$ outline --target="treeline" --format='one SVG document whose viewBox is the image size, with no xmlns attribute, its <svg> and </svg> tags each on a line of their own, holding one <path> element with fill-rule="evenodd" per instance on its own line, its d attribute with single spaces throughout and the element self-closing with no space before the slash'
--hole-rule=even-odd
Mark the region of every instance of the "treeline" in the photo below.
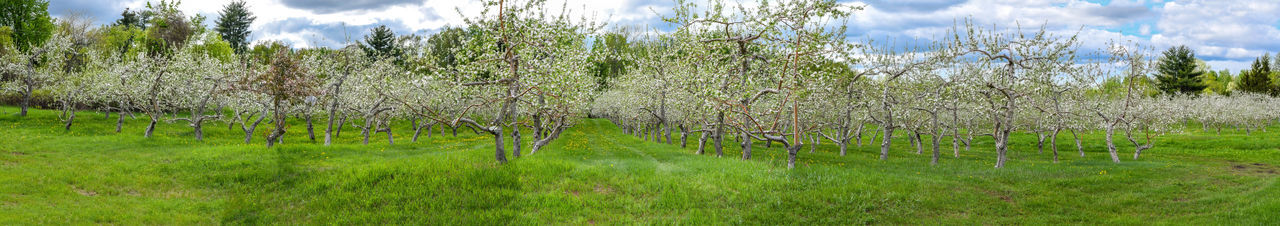
<svg viewBox="0 0 1280 226">
<path fill-rule="evenodd" d="M 226 5 L 211 29 L 206 29 L 206 17 L 188 15 L 178 9 L 179 2 L 164 1 L 148 3 L 145 9 L 126 9 L 114 24 L 95 27 L 85 17 L 74 15 L 55 19 L 48 16 L 46 0 L 4 1 L 5 14 L 2 23 L 3 96 L 12 97 L 24 116 L 34 100 L 61 110 L 65 129 L 72 130 L 78 109 L 97 110 L 118 118 L 116 132 L 121 132 L 126 117 L 147 117 L 150 125 L 141 133 L 150 138 L 157 123 L 182 123 L 194 130 L 194 139 L 203 139 L 203 126 L 211 122 L 223 122 L 244 132 L 245 143 L 251 143 L 259 126 L 271 126 L 265 144 L 274 146 L 287 131 L 286 120 L 304 121 L 309 139 L 329 145 L 344 127 L 359 129 L 367 144 L 373 134 L 385 134 L 388 142 L 394 142 L 392 123 L 413 123 L 415 142 L 422 131 L 439 127 L 457 134 L 459 129 L 492 135 L 496 140 L 495 157 L 499 162 L 523 152 L 532 153 L 553 140 L 585 114 L 585 107 L 598 88 L 599 80 L 592 77 L 605 51 L 593 51 L 589 43 L 604 25 L 593 21 L 544 14 L 549 8 L 541 1 L 487 1 L 484 13 L 468 16 L 467 24 L 429 36 L 397 35 L 385 26 L 375 27 L 359 41 L 346 43 L 343 48 L 298 48 L 278 41 L 248 42 L 249 27 L 255 19 L 243 1 Z M 515 144 L 509 155 L 503 144 Z"/>
<path fill-rule="evenodd" d="M 147 117 L 150 125 L 141 133 L 150 138 L 157 123 L 184 123 L 200 141 L 205 123 L 220 122 L 241 129 L 248 144 L 260 126 L 269 126 L 266 145 L 278 144 L 289 120 L 304 121 L 309 139 L 329 145 L 344 127 L 359 129 L 366 143 L 380 133 L 394 144 L 393 123 L 412 123 L 412 141 L 433 128 L 490 135 L 495 141 L 495 160 L 537 152 L 583 116 L 603 117 L 634 135 L 674 144 L 676 132 L 683 147 L 695 134 L 699 153 L 722 155 L 727 140 L 742 148 L 742 159 L 751 159 L 755 142 L 778 143 L 788 154 L 791 168 L 802 149 L 827 141 L 837 143 L 843 156 L 849 144 L 879 143 L 881 160 L 889 158 L 894 138 L 904 136 L 919 154 L 930 148 L 936 165 L 948 139 L 954 156 L 978 139 L 993 138 L 998 169 L 1007 163 L 1010 137 L 1016 133 L 1036 134 L 1041 153 L 1047 145 L 1058 160 L 1057 138 L 1070 134 L 1081 156 L 1085 154 L 1079 133 L 1102 132 L 1112 161 L 1120 162 L 1118 143 L 1132 144 L 1134 160 L 1156 145 L 1154 137 L 1183 130 L 1188 123 L 1201 122 L 1204 130 L 1228 127 L 1263 130 L 1280 118 L 1268 56 L 1260 57 L 1251 70 L 1236 76 L 1209 70 L 1187 47 L 1175 47 L 1156 57 L 1148 47 L 1117 43 L 1095 50 L 1081 49 L 1079 37 L 1039 30 L 997 29 L 962 23 L 936 41 L 904 47 L 846 37 L 847 19 L 861 9 L 831 0 L 761 1 L 760 7 L 739 7 L 722 1 L 680 2 L 662 20 L 672 30 L 604 30 L 605 25 L 589 18 L 575 18 L 541 1 L 485 0 L 485 11 L 467 17 L 466 23 L 429 36 L 398 35 L 383 25 L 341 48 L 298 48 L 279 42 L 247 43 L 254 18 L 243 1 L 226 5 L 211 29 L 205 28 L 205 18 L 181 13 L 176 2 L 162 1 L 137 10 L 126 10 L 114 24 L 96 27 L 82 17 L 49 18 L 45 0 L 4 1 L 0 24 L 0 55 L 3 95 L 16 99 L 23 116 L 36 99 L 62 111 L 63 128 L 73 129 L 77 109 L 93 109 L 117 118 L 116 132 L 122 132 L 125 117 Z"/>
<path fill-rule="evenodd" d="M 670 33 L 653 32 L 629 44 L 631 50 L 623 58 L 636 63 L 593 103 L 592 114 L 608 118 L 628 132 L 649 140 L 688 145 L 690 134 L 697 135 L 697 152 L 722 156 L 724 143 L 730 141 L 742 149 L 742 159 L 751 159 L 754 142 L 764 142 L 767 148 L 778 142 L 788 154 L 791 165 L 802 147 L 827 141 L 838 145 L 842 156 L 850 144 L 879 143 L 881 160 L 888 159 L 896 137 L 903 137 L 919 154 L 931 149 L 933 165 L 939 163 L 944 146 L 950 146 L 955 157 L 972 146 L 975 137 L 994 140 L 995 167 L 1002 168 L 1007 161 L 1011 134 L 1035 134 L 1039 153 L 1051 150 L 1055 162 L 1059 159 L 1058 138 L 1070 135 L 1080 156 L 1085 154 L 1081 133 L 1102 132 L 1109 155 L 1114 162 L 1121 162 L 1119 143 L 1132 145 L 1133 160 L 1157 145 L 1155 137 L 1179 131 L 1198 121 L 1204 130 L 1238 127 L 1247 131 L 1264 130 L 1279 118 L 1274 90 L 1265 55 L 1239 79 L 1211 71 L 1186 47 L 1174 47 L 1157 57 L 1149 47 L 1115 41 L 1103 49 L 1081 49 L 1079 36 L 1049 32 L 1045 29 L 1029 30 L 977 26 L 967 21 L 951 29 L 939 40 L 902 47 L 869 40 L 851 41 L 844 35 L 845 19 L 860 8 L 843 6 L 833 1 L 773 1 L 760 8 L 738 8 L 714 0 L 705 5 L 681 1 L 665 20 L 678 28 Z"/>
</svg>

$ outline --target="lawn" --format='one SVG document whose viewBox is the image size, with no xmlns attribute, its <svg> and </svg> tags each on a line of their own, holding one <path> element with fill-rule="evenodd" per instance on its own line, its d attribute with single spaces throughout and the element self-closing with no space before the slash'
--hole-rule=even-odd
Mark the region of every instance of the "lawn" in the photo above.
<svg viewBox="0 0 1280 226">
<path fill-rule="evenodd" d="M 758 142 L 752 160 L 741 161 L 736 147 L 727 147 L 725 158 L 694 154 L 697 136 L 691 136 L 688 148 L 646 141 L 625 134 L 605 120 L 584 119 L 545 149 L 501 164 L 494 162 L 491 138 L 460 129 L 457 138 L 441 131 L 412 143 L 408 122 L 396 126 L 397 143 L 388 146 L 385 134 L 374 135 L 369 145 L 362 145 L 359 130 L 347 127 L 335 145 L 327 147 L 307 139 L 303 125 L 293 124 L 284 144 L 268 150 L 262 143 L 269 125 L 262 125 L 251 144 L 244 144 L 241 132 L 220 122 L 205 125 L 206 141 L 195 141 L 190 128 L 182 124 L 161 123 L 154 138 L 144 138 L 145 117 L 128 120 L 122 133 L 114 133 L 115 119 L 104 119 L 102 113 L 82 112 L 70 131 L 63 131 L 56 111 L 37 110 L 23 119 L 12 106 L 0 109 L 0 225 L 33 224 L 332 224 L 428 223 L 447 224 L 898 224 L 1280 224 L 1280 128 L 1250 135 L 1227 129 L 1220 135 L 1189 128 L 1185 134 L 1161 136 L 1155 148 L 1144 152 L 1142 159 L 1132 160 L 1132 146 L 1121 145 L 1123 163 L 1111 163 L 1100 134 L 1086 134 L 1086 157 L 1079 157 L 1068 135 L 1061 140 L 1062 162 L 1053 163 L 1050 153 L 1037 153 L 1034 135 L 1015 135 L 1009 164 L 1004 169 L 995 169 L 991 138 L 977 138 L 973 149 L 953 158 L 947 143 L 939 165 L 929 165 L 929 153 L 918 155 L 905 139 L 897 141 L 888 161 L 880 161 L 877 145 L 851 146 L 849 156 L 838 156 L 836 147 L 825 141 L 815 153 L 802 152 L 795 169 L 787 169 L 783 148 Z"/>
</svg>

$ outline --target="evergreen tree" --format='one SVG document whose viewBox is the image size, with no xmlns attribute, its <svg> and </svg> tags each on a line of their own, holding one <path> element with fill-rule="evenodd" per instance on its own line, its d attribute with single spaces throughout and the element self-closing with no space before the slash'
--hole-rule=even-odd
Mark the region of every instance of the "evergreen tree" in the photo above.
<svg viewBox="0 0 1280 226">
<path fill-rule="evenodd" d="M 218 32 L 223 40 L 228 42 L 237 54 L 243 54 L 247 51 L 248 43 L 247 39 L 250 34 L 249 27 L 256 18 L 248 10 L 245 1 L 235 1 L 225 6 L 219 15 L 215 30 Z"/>
<path fill-rule="evenodd" d="M 1241 74 L 1239 84 L 1237 88 L 1241 91 L 1255 93 L 1272 94 L 1274 90 L 1272 85 L 1270 76 L 1271 72 L 1270 63 L 1270 56 L 1264 55 L 1253 62 L 1251 69 Z"/>
<path fill-rule="evenodd" d="M 42 45 L 45 41 L 51 37 L 54 27 L 53 22 L 48 12 L 48 1 L 44 0 L 5 0 L 0 2 L 0 26 L 8 26 L 12 31 L 10 35 L 14 45 L 20 50 L 25 51 L 30 49 L 30 47 Z"/>
<path fill-rule="evenodd" d="M 146 11 L 132 10 L 126 8 L 121 14 L 121 18 L 116 21 L 112 26 L 118 26 L 135 27 L 141 30 L 145 30 L 147 28 L 146 24 L 149 19 L 150 13 Z"/>
<path fill-rule="evenodd" d="M 1204 72 L 1198 69 L 1196 63 L 1196 58 L 1193 52 L 1187 46 L 1177 46 L 1164 51 L 1157 65 L 1156 84 L 1158 89 L 1166 94 L 1175 95 L 1175 94 L 1190 95 L 1198 94 L 1208 86 L 1201 82 L 1201 76 Z"/>
<path fill-rule="evenodd" d="M 384 25 L 381 25 L 372 29 L 370 34 L 365 36 L 363 45 L 361 46 L 369 56 L 376 58 L 381 58 L 392 57 L 398 64 L 401 56 L 401 51 L 398 47 L 396 41 L 396 36 L 393 31 Z"/>
</svg>

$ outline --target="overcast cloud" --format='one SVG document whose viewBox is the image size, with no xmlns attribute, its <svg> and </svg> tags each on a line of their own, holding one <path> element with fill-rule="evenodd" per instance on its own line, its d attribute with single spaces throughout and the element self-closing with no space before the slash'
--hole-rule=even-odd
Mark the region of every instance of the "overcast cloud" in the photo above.
<svg viewBox="0 0 1280 226">
<path fill-rule="evenodd" d="M 887 39 L 905 41 L 928 41 L 943 35 L 954 23 L 970 18 L 977 24 L 1005 27 L 1037 27 L 1044 25 L 1056 34 L 1080 34 L 1086 48 L 1099 48 L 1112 41 L 1130 41 L 1162 49 L 1177 45 L 1189 45 L 1216 70 L 1229 69 L 1234 71 L 1245 68 L 1254 57 L 1280 51 L 1280 1 L 1222 0 L 848 0 L 841 3 L 867 6 L 851 20 L 850 39 Z M 480 3 L 468 0 L 255 0 L 247 3 L 258 19 L 252 27 L 254 41 L 278 40 L 302 47 L 324 46 L 333 47 L 341 46 L 349 39 L 358 39 L 374 26 L 387 25 L 399 34 L 429 34 L 447 26 L 459 26 L 463 18 L 455 9 L 472 16 L 481 10 Z M 607 21 L 613 26 L 644 25 L 665 27 L 654 12 L 663 13 L 669 11 L 673 1 L 668 0 L 549 0 L 555 6 L 567 1 L 571 11 Z M 92 16 L 101 24 L 107 24 L 117 19 L 124 8 L 144 8 L 146 0 L 50 0 L 50 12 L 57 16 L 75 12 Z M 230 0 L 187 0 L 181 7 L 184 12 L 205 15 L 210 23 L 216 19 L 218 10 Z"/>
</svg>

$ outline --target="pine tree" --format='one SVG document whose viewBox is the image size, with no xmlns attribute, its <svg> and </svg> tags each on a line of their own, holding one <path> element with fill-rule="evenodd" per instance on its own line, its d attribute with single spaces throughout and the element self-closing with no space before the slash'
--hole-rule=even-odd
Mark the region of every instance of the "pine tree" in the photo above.
<svg viewBox="0 0 1280 226">
<path fill-rule="evenodd" d="M 235 1 L 225 6 L 221 12 L 215 29 L 220 35 L 223 40 L 228 42 L 237 54 L 244 54 L 248 48 L 248 41 L 247 39 L 250 34 L 249 27 L 256 18 L 248 10 L 245 1 Z"/>
<path fill-rule="evenodd" d="M 381 25 L 372 29 L 370 34 L 366 35 L 362 47 L 369 56 L 380 59 L 390 57 L 399 62 L 401 52 L 397 46 L 396 41 L 396 36 L 393 31 L 384 25 Z"/>
<path fill-rule="evenodd" d="M 116 21 L 112 26 L 133 26 L 140 23 L 140 19 L 138 17 L 137 13 L 134 12 L 127 8 L 121 13 L 121 18 Z"/>
<path fill-rule="evenodd" d="M 1201 76 L 1204 72 L 1198 69 L 1196 63 L 1197 60 L 1193 52 L 1187 46 L 1177 46 L 1164 51 L 1157 65 L 1156 84 L 1158 89 L 1166 94 L 1175 95 L 1192 95 L 1197 94 L 1204 90 L 1207 86 L 1201 82 Z"/>
<path fill-rule="evenodd" d="M 121 18 L 116 20 L 117 21 L 111 25 L 114 26 L 118 26 L 135 27 L 145 31 L 147 22 L 150 18 L 149 17 L 150 13 L 143 11 L 137 10 L 133 10 L 126 8 L 121 14 Z"/>
<path fill-rule="evenodd" d="M 1264 55 L 1254 61 L 1250 70 L 1246 71 L 1240 75 L 1240 79 L 1238 89 L 1245 92 L 1268 94 L 1272 94 L 1274 90 L 1270 80 L 1271 69 L 1270 66 L 1270 56 Z"/>
</svg>

